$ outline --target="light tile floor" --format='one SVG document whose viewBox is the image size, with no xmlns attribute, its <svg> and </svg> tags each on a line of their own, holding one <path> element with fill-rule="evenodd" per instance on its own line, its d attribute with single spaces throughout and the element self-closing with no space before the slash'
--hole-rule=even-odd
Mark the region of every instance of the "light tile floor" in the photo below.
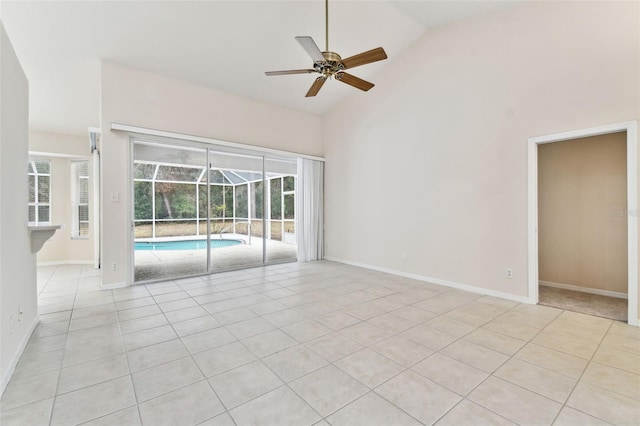
<svg viewBox="0 0 640 426">
<path fill-rule="evenodd" d="M 44 267 L 38 270 L 40 321 L 0 402 L 0 425 L 43 425 L 356 425 L 375 426 L 432 424 L 445 425 L 517 424 L 530 425 L 640 424 L 640 330 L 618 322 L 541 306 L 525 305 L 330 262 L 288 264 L 108 291 L 99 291 L 99 275 L 89 267 L 73 266 Z"/>
</svg>

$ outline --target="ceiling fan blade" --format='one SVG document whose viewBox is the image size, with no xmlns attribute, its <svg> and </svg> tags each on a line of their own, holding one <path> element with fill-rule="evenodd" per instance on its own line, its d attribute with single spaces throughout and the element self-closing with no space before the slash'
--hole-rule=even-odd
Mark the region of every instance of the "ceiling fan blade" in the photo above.
<svg viewBox="0 0 640 426">
<path fill-rule="evenodd" d="M 309 55 L 313 59 L 314 63 L 317 62 L 324 62 L 326 61 L 321 51 L 313 39 L 309 36 L 296 36 L 295 38 L 302 47 Z"/>
<path fill-rule="evenodd" d="M 342 60 L 342 62 L 344 69 L 348 69 L 363 65 L 374 62 L 382 60 L 387 59 L 386 53 L 382 47 L 379 47 L 350 57 Z"/>
<path fill-rule="evenodd" d="M 367 91 L 374 87 L 374 84 L 347 73 L 343 72 L 339 72 L 335 74 L 335 79 L 364 91 Z"/>
<path fill-rule="evenodd" d="M 299 69 L 297 70 L 293 70 L 275 71 L 271 71 L 265 72 L 265 75 L 270 76 L 284 75 L 301 74 L 305 74 L 317 72 L 316 70 L 312 69 Z"/>
<path fill-rule="evenodd" d="M 326 76 L 321 76 L 316 79 L 309 90 L 305 96 L 306 97 L 311 97 L 316 96 L 319 91 L 322 87 L 326 80 Z"/>
</svg>

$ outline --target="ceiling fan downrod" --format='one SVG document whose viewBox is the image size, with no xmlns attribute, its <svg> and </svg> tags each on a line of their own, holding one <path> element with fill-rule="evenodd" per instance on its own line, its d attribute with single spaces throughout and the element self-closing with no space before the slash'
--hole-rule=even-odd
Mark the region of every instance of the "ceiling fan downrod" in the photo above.
<svg viewBox="0 0 640 426">
<path fill-rule="evenodd" d="M 328 2 L 328 0 L 325 0 L 325 44 L 326 48 L 325 51 L 329 53 L 329 40 L 328 31 L 329 27 L 328 23 L 329 19 Z"/>
</svg>

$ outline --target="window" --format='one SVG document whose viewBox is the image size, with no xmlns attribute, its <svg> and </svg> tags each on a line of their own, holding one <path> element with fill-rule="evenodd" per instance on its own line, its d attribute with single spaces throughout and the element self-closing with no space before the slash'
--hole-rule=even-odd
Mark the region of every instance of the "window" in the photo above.
<svg viewBox="0 0 640 426">
<path fill-rule="evenodd" d="M 72 227 L 71 234 L 72 238 L 88 238 L 89 232 L 89 184 L 88 161 L 85 160 L 81 161 L 71 161 L 71 190 L 72 212 Z"/>
<path fill-rule="evenodd" d="M 270 180 L 271 207 L 271 220 L 278 220 L 282 219 L 282 204 L 281 200 L 282 194 L 282 179 L 279 177 Z"/>
<path fill-rule="evenodd" d="M 32 160 L 28 166 L 29 191 L 28 206 L 28 221 L 32 223 L 50 223 L 50 180 L 51 176 L 50 171 L 50 161 Z"/>
<path fill-rule="evenodd" d="M 239 185 L 235 187 L 235 214 L 236 218 L 248 219 L 248 185 Z"/>
</svg>

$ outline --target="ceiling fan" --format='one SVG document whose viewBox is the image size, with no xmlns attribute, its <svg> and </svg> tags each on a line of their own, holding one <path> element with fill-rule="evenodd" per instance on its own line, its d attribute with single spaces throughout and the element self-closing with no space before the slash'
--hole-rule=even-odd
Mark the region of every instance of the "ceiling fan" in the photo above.
<svg viewBox="0 0 640 426">
<path fill-rule="evenodd" d="M 344 59 L 343 60 L 339 54 L 329 51 L 328 40 L 328 0 L 325 0 L 325 18 L 326 50 L 322 52 L 313 39 L 309 36 L 300 36 L 294 37 L 313 60 L 313 68 L 281 71 L 271 71 L 264 73 L 269 76 L 299 74 L 316 73 L 322 74 L 315 81 L 305 96 L 310 97 L 316 96 L 319 91 L 322 87 L 327 79 L 333 78 L 344 83 L 352 86 L 364 91 L 370 90 L 375 85 L 343 71 L 344 70 L 386 59 L 388 58 L 382 46 Z"/>
</svg>

